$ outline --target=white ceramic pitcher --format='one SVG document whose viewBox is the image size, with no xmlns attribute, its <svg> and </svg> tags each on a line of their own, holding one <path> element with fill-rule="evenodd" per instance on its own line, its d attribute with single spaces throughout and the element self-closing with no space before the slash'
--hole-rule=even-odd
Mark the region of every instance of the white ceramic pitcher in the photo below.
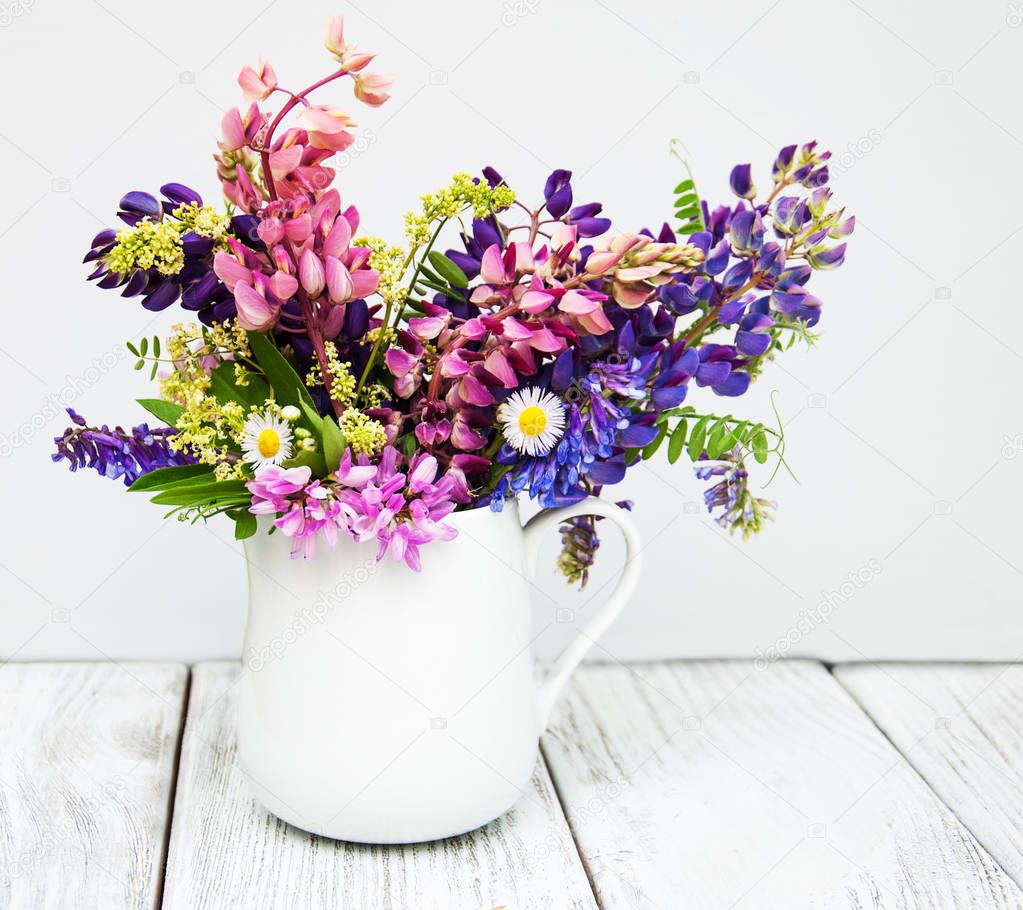
<svg viewBox="0 0 1023 910">
<path fill-rule="evenodd" d="M 239 698 L 238 737 L 241 764 L 256 798 L 275 815 L 307 831 L 343 840 L 368 843 L 406 843 L 438 839 L 470 831 L 509 810 L 529 785 L 538 753 L 538 743 L 559 690 L 595 640 L 604 632 L 632 595 L 640 570 L 640 540 L 627 511 L 592 497 L 574 506 L 541 512 L 522 528 L 514 501 L 498 514 L 484 508 L 452 515 L 446 520 L 460 531 L 454 540 L 425 546 L 421 574 L 388 559 L 375 563 L 376 545 L 341 541 L 333 551 L 323 546 L 312 560 L 290 559 L 290 539 L 261 531 L 245 542 L 249 584 L 249 606 Z M 538 680 L 534 671 L 529 593 L 541 537 L 569 517 L 600 514 L 619 526 L 626 541 L 627 563 L 615 590 L 577 638 Z"/>
</svg>

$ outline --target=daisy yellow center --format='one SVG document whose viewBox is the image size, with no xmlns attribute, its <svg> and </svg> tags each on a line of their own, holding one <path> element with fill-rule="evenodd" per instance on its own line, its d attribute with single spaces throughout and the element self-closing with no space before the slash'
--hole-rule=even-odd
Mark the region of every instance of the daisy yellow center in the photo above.
<svg viewBox="0 0 1023 910">
<path fill-rule="evenodd" d="M 265 458 L 272 458 L 278 453 L 281 447 L 281 442 L 278 432 L 271 428 L 267 428 L 261 431 L 257 439 L 257 448 L 261 456 Z"/>
<path fill-rule="evenodd" d="M 538 436 L 545 430 L 547 423 L 547 417 L 544 411 L 539 407 L 535 406 L 531 406 L 524 409 L 519 416 L 518 421 L 519 428 L 524 435 L 531 437 Z"/>
</svg>

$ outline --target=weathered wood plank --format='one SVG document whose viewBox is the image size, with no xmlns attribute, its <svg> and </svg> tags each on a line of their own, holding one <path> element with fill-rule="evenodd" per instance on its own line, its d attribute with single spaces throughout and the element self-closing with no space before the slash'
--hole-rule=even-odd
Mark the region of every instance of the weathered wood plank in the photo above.
<svg viewBox="0 0 1023 910">
<path fill-rule="evenodd" d="M 1023 883 L 1023 666 L 1002 664 L 906 664 L 846 665 L 835 667 L 835 675 L 923 777 L 994 858 L 1011 874 L 1017 883 Z"/>
<path fill-rule="evenodd" d="M 593 894 L 543 764 L 538 765 L 532 792 L 510 813 L 480 831 L 434 844 L 399 847 L 369 847 L 336 842 L 308 834 L 279 821 L 253 802 L 236 762 L 233 687 L 240 671 L 235 663 L 205 663 L 194 667 L 169 852 L 163 907 L 173 910 L 294 907 L 363 910 L 489 910 L 500 906 L 513 910 L 594 908 Z"/>
<path fill-rule="evenodd" d="M 3 719 L 3 747 L 0 751 L 0 908 L 153 908 L 158 898 L 176 755 L 188 676 L 185 665 L 165 663 L 90 663 L 26 664 L 10 663 L 0 666 L 0 715 Z"/>
<path fill-rule="evenodd" d="M 958 908 L 1022 907 L 1023 893 L 931 791 L 821 664 L 800 661 L 777 663 L 759 672 L 739 661 L 584 667 L 561 701 L 543 749 L 603 909 L 748 907 L 758 909 L 803 907 Z"/>
</svg>

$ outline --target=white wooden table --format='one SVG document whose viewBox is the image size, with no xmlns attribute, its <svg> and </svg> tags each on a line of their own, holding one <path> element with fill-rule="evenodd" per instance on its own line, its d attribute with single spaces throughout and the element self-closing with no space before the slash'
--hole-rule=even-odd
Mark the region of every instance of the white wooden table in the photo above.
<svg viewBox="0 0 1023 910">
<path fill-rule="evenodd" d="M 509 815 L 474 833 L 439 843 L 401 848 L 361 847 L 312 837 L 271 817 L 251 801 L 235 758 L 233 718 L 238 665 L 232 663 L 0 664 L 0 908 L 313 908 L 401 910 L 772 908 L 1023 908 L 1023 665 L 823 665 L 809 661 L 780 662 L 763 669 L 735 660 L 624 665 L 590 665 L 576 674 L 544 739 L 532 790 Z"/>
</svg>

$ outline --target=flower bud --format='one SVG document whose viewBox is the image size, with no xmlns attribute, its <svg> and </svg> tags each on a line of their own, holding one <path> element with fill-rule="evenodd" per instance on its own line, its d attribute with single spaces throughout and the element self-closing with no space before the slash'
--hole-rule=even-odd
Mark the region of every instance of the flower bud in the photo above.
<svg viewBox="0 0 1023 910">
<path fill-rule="evenodd" d="M 313 251 L 307 250 L 300 256 L 299 271 L 299 280 L 303 288 L 310 297 L 314 299 L 319 297 L 325 286 L 325 272 L 323 263 Z"/>
</svg>

